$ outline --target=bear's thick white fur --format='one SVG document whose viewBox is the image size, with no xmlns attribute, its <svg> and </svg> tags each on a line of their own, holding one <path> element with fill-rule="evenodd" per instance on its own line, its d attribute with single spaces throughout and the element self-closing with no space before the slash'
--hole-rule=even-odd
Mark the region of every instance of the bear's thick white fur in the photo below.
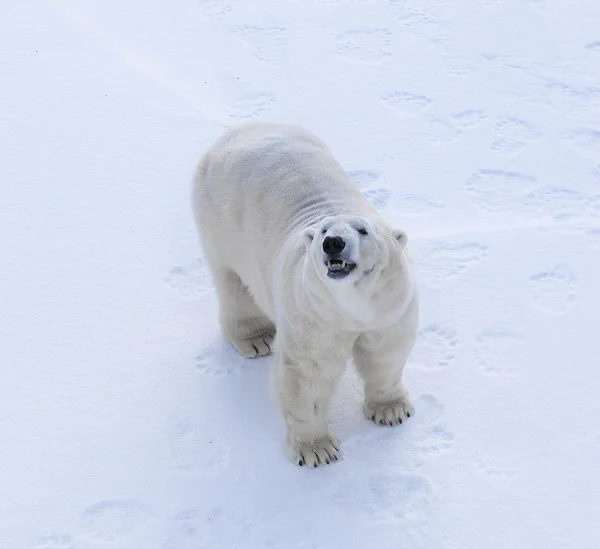
<svg viewBox="0 0 600 549">
<path fill-rule="evenodd" d="M 413 268 L 406 248 L 406 234 L 391 227 L 357 189 L 322 140 L 300 127 L 261 123 L 245 123 L 232 128 L 211 147 L 201 161 L 196 174 L 193 195 L 194 212 L 203 249 L 217 289 L 220 306 L 220 322 L 225 336 L 242 356 L 250 358 L 274 352 L 273 386 L 287 428 L 286 453 L 298 465 L 318 466 L 338 459 L 339 444 L 329 430 L 327 417 L 331 396 L 348 360 L 352 357 L 365 386 L 364 410 L 366 417 L 381 425 L 397 425 L 414 411 L 402 381 L 403 368 L 416 339 L 418 319 L 418 296 Z M 338 263 L 328 264 L 322 241 L 341 238 L 346 244 Z"/>
</svg>

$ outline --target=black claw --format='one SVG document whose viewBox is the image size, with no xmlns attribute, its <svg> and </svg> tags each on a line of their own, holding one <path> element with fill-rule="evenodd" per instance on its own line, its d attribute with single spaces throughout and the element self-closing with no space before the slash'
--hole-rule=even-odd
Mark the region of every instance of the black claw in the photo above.
<svg viewBox="0 0 600 549">
<path fill-rule="evenodd" d="M 410 412 L 407 412 L 407 417 L 411 417 L 411 416 Z"/>
<path fill-rule="evenodd" d="M 402 425 L 402 419 L 403 418 L 399 417 L 397 419 L 400 425 L 401 423 Z"/>
<path fill-rule="evenodd" d="M 382 418 L 379 422 L 380 425 L 384 425 L 385 423 L 385 422 Z"/>
<path fill-rule="evenodd" d="M 313 466 L 315 469 L 317 466 L 317 462 L 315 462 Z"/>
<path fill-rule="evenodd" d="M 327 457 L 325 460 L 326 464 L 330 464 L 330 461 Z"/>
<path fill-rule="evenodd" d="M 257 357 L 259 354 L 259 350 L 256 345 L 252 344 L 253 347 L 255 351 Z"/>
<path fill-rule="evenodd" d="M 300 460 L 298 464 L 299 466 L 303 466 L 304 464 L 303 460 Z"/>
<path fill-rule="evenodd" d="M 375 413 L 374 413 L 371 418 L 372 421 L 375 421 Z"/>
</svg>

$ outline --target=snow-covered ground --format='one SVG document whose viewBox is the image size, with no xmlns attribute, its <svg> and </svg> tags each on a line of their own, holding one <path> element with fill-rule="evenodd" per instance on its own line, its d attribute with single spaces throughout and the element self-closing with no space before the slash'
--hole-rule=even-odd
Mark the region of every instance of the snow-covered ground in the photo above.
<svg viewBox="0 0 600 549">
<path fill-rule="evenodd" d="M 600 545 L 600 335 L 600 5 L 597 0 L 28 0 L 3 0 L 0 6 L 0 543 L 1 549 L 597 549 Z M 251 118 L 302 124 L 326 140 L 361 189 L 393 222 L 409 231 L 423 299 L 421 336 L 407 369 L 407 382 L 416 404 L 416 416 L 400 428 L 380 428 L 361 418 L 360 385 L 350 369 L 336 396 L 332 422 L 343 448 L 343 461 L 314 470 L 292 466 L 283 453 L 283 425 L 268 395 L 267 372 L 272 360 L 242 361 L 223 341 L 216 320 L 216 301 L 195 234 L 189 202 L 191 176 L 201 154 L 229 123 Z"/>
</svg>

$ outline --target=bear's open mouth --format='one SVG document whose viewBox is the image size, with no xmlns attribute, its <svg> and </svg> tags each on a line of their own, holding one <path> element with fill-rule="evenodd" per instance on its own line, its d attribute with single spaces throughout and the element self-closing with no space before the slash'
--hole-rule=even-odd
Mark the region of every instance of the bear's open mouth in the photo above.
<svg viewBox="0 0 600 549">
<path fill-rule="evenodd" d="M 342 278 L 346 276 L 352 272 L 356 268 L 356 264 L 351 262 L 346 261 L 341 259 L 330 259 L 325 262 L 328 269 L 327 276 L 331 278 Z"/>
</svg>

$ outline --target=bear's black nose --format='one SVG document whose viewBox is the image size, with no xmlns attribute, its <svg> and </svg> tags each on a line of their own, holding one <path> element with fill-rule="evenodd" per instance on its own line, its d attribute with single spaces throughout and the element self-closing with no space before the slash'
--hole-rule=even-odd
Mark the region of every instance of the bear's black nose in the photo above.
<svg viewBox="0 0 600 549">
<path fill-rule="evenodd" d="M 331 237 L 327 236 L 323 241 L 322 247 L 324 252 L 329 255 L 334 255 L 340 253 L 345 247 L 345 243 L 343 239 L 338 236 Z"/>
</svg>

